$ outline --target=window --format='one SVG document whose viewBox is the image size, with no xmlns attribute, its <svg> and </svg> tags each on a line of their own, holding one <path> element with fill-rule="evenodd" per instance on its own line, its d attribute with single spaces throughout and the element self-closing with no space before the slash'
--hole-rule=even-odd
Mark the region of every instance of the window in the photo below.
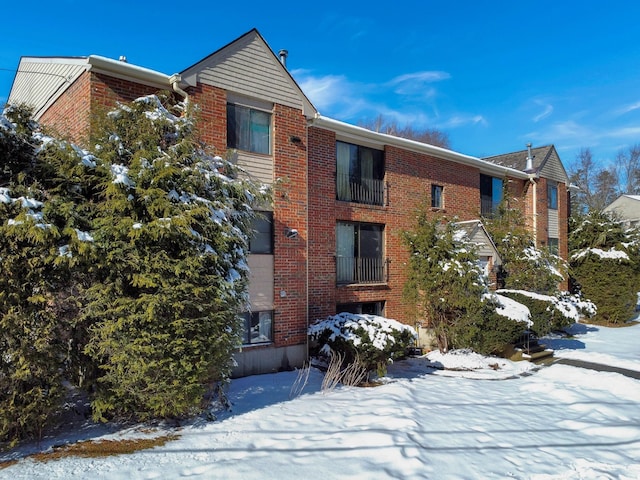
<svg viewBox="0 0 640 480">
<path fill-rule="evenodd" d="M 378 301 L 376 302 L 365 302 L 357 303 L 339 304 L 336 306 L 336 310 L 338 313 L 343 312 L 357 314 L 362 314 L 383 316 L 384 312 L 384 301 Z"/>
<path fill-rule="evenodd" d="M 337 200 L 374 205 L 384 205 L 384 156 L 382 151 L 370 148 L 338 141 L 336 145 L 337 171 Z"/>
<path fill-rule="evenodd" d="M 548 239 L 548 246 L 549 252 L 555 255 L 559 255 L 559 243 L 558 238 L 554 238 L 550 237 Z"/>
<path fill-rule="evenodd" d="M 556 210 L 558 209 L 558 188 L 556 184 L 549 183 L 547 189 L 548 195 L 547 193 L 547 198 L 548 208 Z"/>
<path fill-rule="evenodd" d="M 346 222 L 338 222 L 336 229 L 336 260 L 337 284 L 364 283 L 381 283 L 386 281 L 386 263 L 383 258 L 383 235 L 384 229 L 382 225 Z"/>
<path fill-rule="evenodd" d="M 227 106 L 227 147 L 235 149 L 262 154 L 270 154 L 271 150 L 271 113 L 266 111 L 258 110 L 244 106 L 228 103 Z"/>
<path fill-rule="evenodd" d="M 246 345 L 273 342 L 273 311 L 260 311 L 258 312 L 246 312 L 241 315 L 244 321 L 243 328 L 243 344 Z"/>
<path fill-rule="evenodd" d="M 253 254 L 273 254 L 273 212 L 257 212 L 260 214 L 253 220 L 252 227 L 253 236 L 249 238 L 249 252 Z"/>
<path fill-rule="evenodd" d="M 443 187 L 439 185 L 431 184 L 431 207 L 441 209 L 443 208 Z"/>
<path fill-rule="evenodd" d="M 481 216 L 490 217 L 496 212 L 498 206 L 502 200 L 503 188 L 503 182 L 501 179 L 481 174 L 480 177 Z"/>
</svg>

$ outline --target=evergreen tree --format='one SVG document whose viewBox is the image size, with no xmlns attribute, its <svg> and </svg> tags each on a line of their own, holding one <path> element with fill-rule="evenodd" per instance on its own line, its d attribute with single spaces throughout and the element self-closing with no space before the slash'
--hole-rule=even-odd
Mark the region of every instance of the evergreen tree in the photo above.
<svg viewBox="0 0 640 480">
<path fill-rule="evenodd" d="M 440 350 L 445 351 L 454 346 L 454 327 L 460 322 L 470 323 L 482 321 L 484 305 L 482 299 L 487 287 L 482 283 L 482 273 L 478 264 L 478 259 L 473 246 L 458 236 L 453 223 L 447 222 L 441 218 L 429 219 L 424 207 L 419 212 L 415 231 L 404 233 L 404 239 L 410 253 L 408 279 L 404 289 L 404 296 L 408 304 L 415 306 L 416 319 L 425 320 L 428 326 L 433 329 Z M 468 345 L 455 345 L 457 347 L 463 347 Z"/>
<path fill-rule="evenodd" d="M 31 110 L 26 106 L 9 106 L 5 108 L 0 119 L 0 158 L 2 162 L 0 168 L 0 186 L 7 186 L 10 182 L 15 181 L 20 177 L 20 182 L 29 183 L 27 179 L 31 174 L 35 166 L 35 153 L 37 145 L 32 137 L 37 128 L 37 124 L 31 120 Z"/>
<path fill-rule="evenodd" d="M 24 109 L 10 108 L 0 120 L 0 159 L 3 169 L 0 186 L 0 254 L 4 271 L 0 283 L 0 444 L 38 435 L 60 409 L 68 389 L 79 386 L 96 395 L 92 404 L 96 418 L 121 415 L 133 418 L 183 417 L 201 409 L 208 387 L 229 377 L 232 351 L 238 343 L 238 312 L 245 304 L 247 239 L 253 214 L 251 205 L 266 200 L 258 185 L 236 179 L 234 167 L 212 155 L 194 141 L 192 114 L 175 106 L 181 118 L 169 113 L 157 97 L 147 97 L 115 111 L 106 118 L 93 154 L 41 134 Z"/>
<path fill-rule="evenodd" d="M 0 194 L 0 254 L 4 272 L 0 279 L 0 413 L 0 442 L 14 442 L 22 438 L 37 436 L 59 408 L 65 393 L 61 383 L 64 378 L 73 378 L 78 366 L 72 353 L 79 350 L 74 334 L 78 308 L 77 293 L 81 287 L 80 278 L 73 275 L 74 228 L 77 218 L 72 197 L 77 197 L 79 190 L 69 184 L 66 189 L 59 186 L 58 175 L 53 175 L 54 169 L 43 167 L 50 163 L 74 165 L 78 162 L 77 152 L 66 145 L 41 135 L 25 109 L 12 107 L 5 110 L 0 122 L 0 160 L 5 167 Z"/>
<path fill-rule="evenodd" d="M 533 237 L 526 225 L 526 221 L 521 209 L 517 204 L 518 200 L 511 196 L 507 188 L 504 196 L 495 213 L 492 217 L 483 219 L 483 223 L 494 242 L 502 260 L 502 267 L 499 277 L 500 286 L 504 288 L 522 290 L 552 295 L 558 293 L 558 285 L 563 279 L 567 269 L 565 262 L 559 257 L 551 253 L 548 248 L 536 247 Z"/>
<path fill-rule="evenodd" d="M 571 217 L 569 242 L 570 254 L 570 271 L 574 289 L 595 303 L 598 311 L 594 321 L 606 323 L 623 323 L 633 317 L 637 299 L 638 286 L 640 278 L 640 243 L 637 229 L 627 229 L 610 214 L 594 210 L 584 215 Z"/>
<path fill-rule="evenodd" d="M 88 303 L 84 313 L 87 324 L 93 325 L 87 352 L 102 369 L 93 406 L 97 419 L 118 415 L 141 419 L 161 417 L 183 417 L 201 410 L 207 390 L 230 374 L 233 349 L 239 344 L 239 312 L 245 304 L 247 239 L 253 214 L 251 207 L 260 195 L 257 186 L 234 178 L 234 168 L 220 158 L 211 156 L 196 143 L 189 111 L 179 118 L 165 108 L 166 100 L 153 96 L 140 99 L 111 113 L 102 124 L 95 140 L 95 156 L 101 159 L 94 173 L 100 178 L 103 195 L 91 231 L 94 242 L 95 264 L 92 273 L 95 281 L 88 291 Z"/>
</svg>

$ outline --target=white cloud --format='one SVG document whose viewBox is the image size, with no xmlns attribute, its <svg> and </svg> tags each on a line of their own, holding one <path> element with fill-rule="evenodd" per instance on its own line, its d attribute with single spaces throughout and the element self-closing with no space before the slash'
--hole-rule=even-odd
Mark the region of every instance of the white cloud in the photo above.
<svg viewBox="0 0 640 480">
<path fill-rule="evenodd" d="M 535 116 L 534 115 L 533 121 L 536 123 L 551 115 L 554 109 L 552 105 L 550 104 L 545 104 L 542 112 Z M 542 102 L 536 102 L 541 105 L 542 105 Z"/>
<path fill-rule="evenodd" d="M 623 127 L 611 130 L 604 133 L 603 136 L 611 138 L 628 138 L 631 140 L 637 140 L 640 136 L 640 127 L 634 127 Z"/>
<path fill-rule="evenodd" d="M 429 84 L 450 78 L 449 73 L 437 71 L 427 71 L 404 74 L 382 83 L 374 84 L 351 82 L 346 76 L 336 75 L 314 76 L 311 71 L 299 69 L 291 72 L 301 88 L 321 114 L 345 121 L 355 123 L 373 119 L 379 115 L 396 121 L 400 124 L 443 129 L 472 125 L 487 126 L 488 122 L 484 116 L 475 114 L 466 114 L 442 115 L 434 99 L 438 96 L 438 91 Z"/>
<path fill-rule="evenodd" d="M 451 78 L 450 74 L 446 72 L 440 71 L 424 71 L 420 72 L 417 72 L 405 74 L 396 77 L 392 79 L 389 83 L 391 85 L 395 85 L 404 83 L 408 82 L 429 83 L 437 82 Z"/>
<path fill-rule="evenodd" d="M 400 75 L 387 82 L 387 86 L 392 87 L 394 92 L 399 95 L 410 96 L 418 96 L 422 98 L 434 98 L 437 94 L 437 90 L 429 84 L 449 79 L 450 75 L 446 72 L 436 71 L 424 71 Z"/>
<path fill-rule="evenodd" d="M 615 111 L 614 114 L 618 116 L 621 115 L 640 109 L 640 101 L 638 102 L 626 105 Z"/>
<path fill-rule="evenodd" d="M 440 128 L 454 128 L 466 125 L 471 125 L 488 126 L 488 122 L 484 116 L 480 115 L 454 115 L 439 124 Z"/>
<path fill-rule="evenodd" d="M 351 85 L 344 76 L 329 75 L 318 77 L 313 76 L 302 70 L 296 71 L 291 72 L 294 77 L 297 77 L 297 81 L 300 87 L 318 110 L 331 109 L 332 106 L 341 103 L 349 95 L 352 89 Z"/>
</svg>

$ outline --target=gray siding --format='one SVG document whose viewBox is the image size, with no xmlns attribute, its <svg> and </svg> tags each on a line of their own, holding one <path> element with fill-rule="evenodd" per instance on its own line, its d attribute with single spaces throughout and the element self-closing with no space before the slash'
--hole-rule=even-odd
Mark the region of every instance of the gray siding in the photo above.
<svg viewBox="0 0 640 480">
<path fill-rule="evenodd" d="M 190 84 L 198 82 L 222 88 L 228 91 L 254 98 L 261 99 L 303 110 L 303 99 L 299 90 L 282 66 L 257 33 L 246 35 L 227 47 L 215 53 L 182 73 L 183 79 Z"/>
<path fill-rule="evenodd" d="M 552 209 L 548 209 L 548 237 L 555 238 L 559 238 L 559 227 L 558 210 Z"/>
<path fill-rule="evenodd" d="M 483 230 L 477 229 L 471 241 L 476 245 L 477 249 L 477 253 L 479 256 L 494 257 L 497 255 L 495 250 L 488 240 L 487 236 L 485 235 Z"/>
<path fill-rule="evenodd" d="M 252 154 L 248 152 L 237 151 L 235 156 L 236 162 L 238 166 L 245 170 L 249 177 L 254 180 L 257 180 L 263 183 L 269 184 L 273 184 L 273 174 L 274 170 L 273 165 L 273 156 Z"/>
<path fill-rule="evenodd" d="M 247 261 L 250 270 L 249 287 L 249 298 L 252 311 L 274 310 L 274 259 L 273 255 L 263 255 L 249 254 Z"/>
<path fill-rule="evenodd" d="M 568 178 L 565 170 L 559 158 L 555 153 L 555 148 L 545 163 L 542 167 L 540 171 L 540 175 L 545 178 L 558 182 L 563 183 L 566 185 L 568 184 Z"/>
</svg>

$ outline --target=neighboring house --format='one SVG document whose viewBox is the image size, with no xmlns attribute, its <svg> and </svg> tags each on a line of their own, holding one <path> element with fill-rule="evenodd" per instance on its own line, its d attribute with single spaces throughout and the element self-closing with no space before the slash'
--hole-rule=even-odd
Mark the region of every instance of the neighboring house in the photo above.
<svg viewBox="0 0 640 480">
<path fill-rule="evenodd" d="M 374 132 L 320 115 L 259 33 L 254 29 L 178 74 L 168 75 L 104 57 L 62 58 L 22 57 L 8 101 L 33 105 L 37 121 L 84 145 L 91 129 L 91 113 L 161 90 L 171 90 L 199 106 L 199 136 L 223 156 L 233 150 L 236 161 L 253 177 L 276 187 L 272 206 L 263 207 L 250 246 L 250 312 L 246 312 L 244 345 L 236 354 L 235 376 L 269 372 L 302 365 L 307 356 L 307 326 L 309 322 L 342 311 L 382 314 L 411 324 L 407 306 L 402 299 L 408 256 L 401 234 L 415 226 L 417 208 L 425 205 L 435 215 L 442 215 L 465 226 L 472 238 L 487 236 L 477 219 L 492 214 L 501 199 L 506 184 L 523 209 L 540 245 L 558 246 L 559 253 L 566 258 L 567 179 L 554 147 L 533 149 L 531 166 L 526 164 L 527 151 L 481 159 L 431 145 Z M 491 250 L 482 255 L 489 266 L 497 263 L 497 257 Z"/>
<path fill-rule="evenodd" d="M 604 208 L 604 212 L 611 213 L 624 224 L 628 227 L 636 227 L 640 226 L 640 195 L 629 195 L 623 194 L 606 207 Z"/>
</svg>

